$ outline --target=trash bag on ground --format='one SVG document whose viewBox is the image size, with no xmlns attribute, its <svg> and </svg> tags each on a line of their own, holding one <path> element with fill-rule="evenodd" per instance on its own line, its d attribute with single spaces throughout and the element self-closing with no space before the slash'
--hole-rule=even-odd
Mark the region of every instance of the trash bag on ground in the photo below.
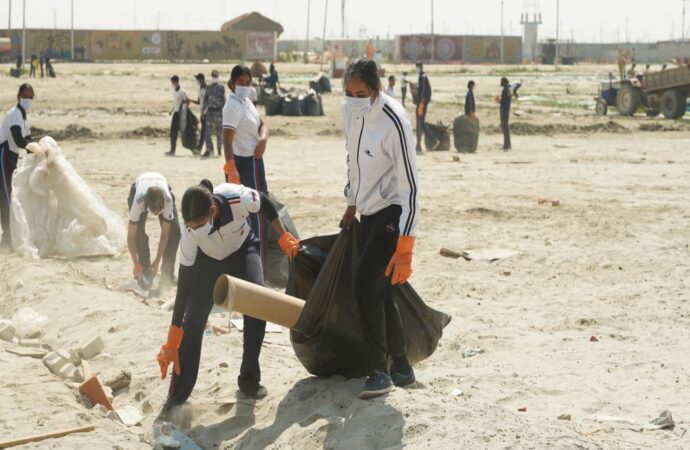
<svg viewBox="0 0 690 450">
<path fill-rule="evenodd" d="M 37 143 L 29 144 L 28 149 L 32 152 L 22 159 L 13 177 L 13 189 L 11 203 L 11 226 L 13 247 L 17 253 L 25 256 L 42 257 L 48 255 L 57 255 L 71 258 L 75 257 L 118 254 L 124 247 L 126 240 L 125 224 L 117 214 L 107 209 L 103 201 L 87 184 L 66 159 L 56 142 L 50 137 L 45 137 Z"/>
<path fill-rule="evenodd" d="M 320 116 L 324 115 L 321 96 L 317 92 L 310 90 L 304 99 L 304 110 L 303 112 L 305 116 Z"/>
<path fill-rule="evenodd" d="M 322 377 L 337 375 L 348 377 L 361 377 L 366 375 L 366 348 L 364 344 L 358 310 L 352 294 L 353 286 L 353 276 L 356 272 L 360 253 L 359 223 L 354 222 L 350 230 L 342 230 L 339 235 L 313 237 L 302 241 L 302 248 L 291 266 L 286 294 L 305 300 L 304 310 L 298 322 L 290 332 L 291 343 L 298 359 L 311 374 Z M 419 362 L 433 354 L 442 335 L 443 329 L 450 321 L 450 316 L 427 306 L 408 283 L 393 287 L 393 295 L 401 314 L 407 349 L 407 356 L 411 363 Z"/>
<path fill-rule="evenodd" d="M 332 92 L 330 79 L 329 78 L 326 74 L 321 74 L 318 80 L 319 85 L 320 89 L 319 93 L 330 93 Z"/>
<path fill-rule="evenodd" d="M 435 139 L 440 140 L 440 144 L 436 151 L 446 151 L 450 149 L 450 135 L 448 131 L 449 127 L 440 123 L 439 124 L 427 123 L 427 125 L 431 131 Z M 430 140 L 426 133 L 424 136 L 426 148 L 430 150 L 433 146 L 434 142 Z"/>
<path fill-rule="evenodd" d="M 458 152 L 467 152 L 471 153 L 477 151 L 480 126 L 478 118 L 464 115 L 458 115 L 453 122 L 454 146 Z"/>
<path fill-rule="evenodd" d="M 289 274 L 289 261 L 287 257 L 281 249 L 278 243 L 280 237 L 273 227 L 268 227 L 268 250 L 264 267 L 264 278 L 266 283 L 272 287 L 283 288 L 287 285 Z M 299 239 L 299 235 L 286 206 L 279 201 L 272 193 L 268 193 L 268 198 L 275 208 L 286 230 Z"/>
<path fill-rule="evenodd" d="M 180 114 L 180 130 L 181 140 L 183 147 L 195 151 L 198 144 L 199 138 L 197 129 L 199 124 L 198 120 L 192 111 L 188 108 L 186 104 L 183 104 L 179 114 Z"/>
<path fill-rule="evenodd" d="M 304 102 L 302 98 L 288 96 L 284 96 L 282 104 L 282 114 L 286 116 L 303 116 L 303 104 Z"/>
<path fill-rule="evenodd" d="M 281 115 L 283 111 L 283 98 L 279 94 L 275 93 L 271 93 L 267 91 L 266 95 L 264 99 L 265 111 L 266 115 L 269 116 Z"/>
</svg>

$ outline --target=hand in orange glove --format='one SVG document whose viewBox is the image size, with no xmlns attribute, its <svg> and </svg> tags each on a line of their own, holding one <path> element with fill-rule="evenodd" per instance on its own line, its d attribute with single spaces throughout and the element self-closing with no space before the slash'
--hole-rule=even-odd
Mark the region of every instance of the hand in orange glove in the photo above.
<svg viewBox="0 0 690 450">
<path fill-rule="evenodd" d="M 135 263 L 137 264 L 134 264 L 133 272 L 133 276 L 136 277 L 143 274 L 143 266 L 139 263 Z"/>
<path fill-rule="evenodd" d="M 226 176 L 226 182 L 236 184 L 241 184 L 239 174 L 236 168 L 234 160 L 230 160 L 225 163 L 223 169 Z"/>
<path fill-rule="evenodd" d="M 300 241 L 296 238 L 289 232 L 285 232 L 280 238 L 278 242 L 280 247 L 290 260 L 297 256 L 300 246 Z"/>
<path fill-rule="evenodd" d="M 421 100 L 418 105 L 417 110 L 417 114 L 418 116 L 422 116 L 424 114 L 425 100 Z"/>
<path fill-rule="evenodd" d="M 404 236 L 400 235 L 398 240 L 395 252 L 390 261 L 385 273 L 386 276 L 391 276 L 391 285 L 403 284 L 408 280 L 412 273 L 412 253 L 415 240 L 414 236 Z"/>
<path fill-rule="evenodd" d="M 171 324 L 168 334 L 167 342 L 161 346 L 161 348 L 157 356 L 157 360 L 159 364 L 161 373 L 161 379 L 165 380 L 167 373 L 167 368 L 172 361 L 174 371 L 176 375 L 180 375 L 179 349 L 183 335 L 184 334 L 182 328 L 172 325 Z"/>
</svg>

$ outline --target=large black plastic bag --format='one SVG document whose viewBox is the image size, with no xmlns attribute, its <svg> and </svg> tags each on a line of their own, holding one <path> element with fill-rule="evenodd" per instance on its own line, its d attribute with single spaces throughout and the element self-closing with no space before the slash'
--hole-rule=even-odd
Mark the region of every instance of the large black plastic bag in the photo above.
<svg viewBox="0 0 690 450">
<path fill-rule="evenodd" d="M 199 140 L 197 128 L 199 123 L 198 120 L 191 110 L 184 103 L 180 111 L 180 129 L 181 139 L 183 147 L 192 150 L 196 149 Z"/>
<path fill-rule="evenodd" d="M 303 313 L 290 335 L 293 348 L 299 360 L 310 373 L 322 377 L 328 377 L 339 374 L 348 378 L 366 376 L 366 348 L 364 344 L 358 310 L 353 295 L 353 277 L 356 272 L 360 253 L 359 224 L 355 222 L 349 231 L 344 229 L 339 235 L 316 237 L 302 241 L 302 248 L 291 267 L 286 294 L 305 300 Z M 427 306 L 410 285 L 393 287 L 393 296 L 400 310 L 407 348 L 407 356 L 411 363 L 419 362 L 433 354 L 442 335 L 443 328 L 449 323 L 451 317 Z"/>
<path fill-rule="evenodd" d="M 271 286 L 278 288 L 284 288 L 287 284 L 289 273 L 289 262 L 287 257 L 281 249 L 278 243 L 280 237 L 273 227 L 268 227 L 268 249 L 264 269 L 264 276 L 265 282 Z M 286 230 L 299 239 L 299 235 L 293 221 L 290 216 L 286 206 L 279 201 L 272 193 L 268 193 L 269 200 L 273 205 L 277 212 Z"/>
</svg>

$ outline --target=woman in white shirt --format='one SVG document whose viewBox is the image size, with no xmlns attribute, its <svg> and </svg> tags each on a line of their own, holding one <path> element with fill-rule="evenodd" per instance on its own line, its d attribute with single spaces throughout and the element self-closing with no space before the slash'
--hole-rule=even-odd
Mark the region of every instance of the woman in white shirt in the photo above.
<svg viewBox="0 0 690 450">
<path fill-rule="evenodd" d="M 10 109 L 4 116 L 0 129 L 0 175 L 1 179 L 0 206 L 0 219 L 3 233 L 0 248 L 4 250 L 11 250 L 10 213 L 13 174 L 16 169 L 20 149 L 25 149 L 28 143 L 32 141 L 30 126 L 28 120 L 27 113 L 31 108 L 34 96 L 34 90 L 30 84 L 26 83 L 20 86 L 17 96 L 17 104 Z"/>
<path fill-rule="evenodd" d="M 269 135 L 268 128 L 251 100 L 252 90 L 252 77 L 249 68 L 243 65 L 237 65 L 232 70 L 228 85 L 231 91 L 223 110 L 223 148 L 226 162 L 224 168 L 226 180 L 231 183 L 241 184 L 262 193 L 268 193 L 263 157 Z M 267 250 L 267 232 L 268 222 L 262 213 L 250 215 L 251 228 L 259 238 L 261 247 L 261 259 L 264 263 Z"/>
<path fill-rule="evenodd" d="M 357 212 L 361 215 L 361 234 L 362 250 L 359 267 L 355 277 L 355 294 L 365 342 L 368 348 L 368 360 L 369 376 L 359 397 L 364 399 L 379 396 L 391 391 L 394 384 L 399 387 L 411 386 L 415 381 L 414 372 L 407 359 L 401 317 L 391 293 L 392 285 L 405 283 L 412 272 L 412 253 L 415 239 L 414 234 L 419 215 L 416 157 L 411 124 L 406 112 L 400 103 L 381 92 L 381 85 L 376 62 L 363 58 L 351 63 L 344 76 L 346 97 L 341 110 L 348 154 L 348 181 L 345 191 L 348 205 L 340 226 L 349 227 Z M 390 354 L 393 362 L 389 375 L 388 358 Z"/>
</svg>

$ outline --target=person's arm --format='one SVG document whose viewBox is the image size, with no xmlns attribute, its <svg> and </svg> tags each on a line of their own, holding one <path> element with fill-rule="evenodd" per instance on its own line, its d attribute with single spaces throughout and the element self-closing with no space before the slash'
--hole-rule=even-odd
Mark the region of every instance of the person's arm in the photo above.
<svg viewBox="0 0 690 450">
<path fill-rule="evenodd" d="M 208 111 L 209 93 L 209 89 L 207 89 L 204 94 L 203 105 L 204 105 L 201 112 L 202 116 L 204 116 L 206 115 Z"/>
<path fill-rule="evenodd" d="M 347 181 L 344 192 L 347 202 L 347 207 L 340 221 L 340 227 L 343 228 L 349 229 L 356 214 L 356 202 L 351 175 L 355 173 L 354 161 L 350 158 L 348 136 L 347 115 L 344 106 L 341 111 L 342 115 L 342 122 L 344 126 L 344 132 L 346 144 L 346 148 L 347 156 L 346 160 L 347 168 Z"/>
<path fill-rule="evenodd" d="M 265 152 L 268 138 L 269 138 L 269 131 L 267 126 L 262 118 L 260 118 L 259 133 L 259 138 L 255 150 L 254 159 L 258 160 L 262 158 Z"/>
<path fill-rule="evenodd" d="M 130 222 L 128 226 L 127 243 L 128 250 L 130 254 L 134 267 L 133 272 L 134 277 L 140 273 L 141 273 L 141 266 L 139 262 L 138 257 L 136 246 L 136 236 L 138 228 L 138 224 Z"/>
<path fill-rule="evenodd" d="M 25 148 L 32 140 L 31 136 L 23 137 L 21 127 L 16 125 L 10 127 L 12 138 L 18 148 Z"/>
<path fill-rule="evenodd" d="M 164 253 L 166 249 L 170 233 L 171 223 L 167 221 L 163 220 L 161 223 L 161 233 L 160 237 L 156 256 L 154 260 L 151 265 L 151 270 L 149 275 L 152 277 L 158 272 L 158 269 Z"/>
<path fill-rule="evenodd" d="M 235 184 L 240 184 L 240 178 L 235 165 L 233 143 L 237 128 L 241 119 L 241 111 L 228 101 L 222 111 L 223 123 L 223 147 L 225 160 L 224 171 L 226 177 L 226 181 Z"/>
</svg>

